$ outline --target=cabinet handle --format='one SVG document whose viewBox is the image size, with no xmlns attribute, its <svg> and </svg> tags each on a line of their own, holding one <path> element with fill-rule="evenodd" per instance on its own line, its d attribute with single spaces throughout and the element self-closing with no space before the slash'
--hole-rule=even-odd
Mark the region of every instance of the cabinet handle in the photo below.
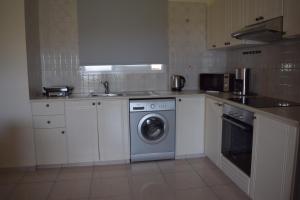
<svg viewBox="0 0 300 200">
<path fill-rule="evenodd" d="M 65 134 L 65 131 L 61 131 L 61 134 Z"/>
<path fill-rule="evenodd" d="M 224 45 L 226 46 L 232 44 L 229 42 L 225 42 Z"/>
<path fill-rule="evenodd" d="M 223 103 L 215 103 L 215 105 L 219 106 L 219 107 L 223 106 Z"/>
<path fill-rule="evenodd" d="M 94 106 L 97 104 L 94 102 L 91 104 Z"/>
<path fill-rule="evenodd" d="M 46 104 L 46 107 L 50 107 L 50 105 L 48 104 Z"/>
<path fill-rule="evenodd" d="M 212 45 L 213 48 L 217 47 L 215 46 L 217 45 Z"/>
<path fill-rule="evenodd" d="M 255 20 L 258 21 L 264 20 L 264 17 L 262 16 L 257 17 Z"/>
<path fill-rule="evenodd" d="M 183 100 L 181 99 L 177 100 L 180 102 Z"/>
<path fill-rule="evenodd" d="M 98 102 L 99 107 L 101 104 L 101 102 Z"/>
<path fill-rule="evenodd" d="M 47 121 L 47 124 L 51 124 L 51 121 Z"/>
</svg>

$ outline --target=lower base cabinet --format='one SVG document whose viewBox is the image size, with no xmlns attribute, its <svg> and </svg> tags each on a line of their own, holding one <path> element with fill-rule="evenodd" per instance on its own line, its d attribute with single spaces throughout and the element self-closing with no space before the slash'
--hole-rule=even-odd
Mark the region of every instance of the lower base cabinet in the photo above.
<svg viewBox="0 0 300 200">
<path fill-rule="evenodd" d="M 129 144 L 129 121 L 128 100 L 115 100 L 112 99 L 108 100 L 102 100 L 100 106 L 98 106 L 98 123 L 99 143 L 100 161 L 117 161 L 128 160 L 130 159 Z"/>
<path fill-rule="evenodd" d="M 66 101 L 65 105 L 66 117 L 66 121 L 67 133 L 66 131 L 67 139 L 68 163 L 75 163 L 92 162 L 99 161 L 98 140 L 98 133 L 97 126 L 98 128 L 97 113 L 97 102 L 89 100 L 90 101 Z"/>
<path fill-rule="evenodd" d="M 208 158 L 215 164 L 219 167 L 221 167 L 221 147 L 222 127 L 222 118 L 221 120 L 222 112 L 222 103 L 212 99 L 208 98 L 206 98 L 205 107 L 205 153 Z"/>
<path fill-rule="evenodd" d="M 190 156 L 204 154 L 204 104 L 205 98 L 201 96 L 195 97 L 183 97 L 177 98 L 176 103 L 176 156 L 179 157 Z"/>
<path fill-rule="evenodd" d="M 65 133 L 65 129 L 59 129 L 61 128 L 57 129 L 35 129 L 35 137 L 36 155 L 37 165 L 46 165 L 61 164 L 65 164 L 67 161 L 66 137 Z"/>
<path fill-rule="evenodd" d="M 297 128 L 277 120 L 271 118 L 256 114 L 256 119 L 254 123 L 253 155 L 252 168 L 252 173 L 250 195 L 253 200 L 287 200 L 291 199 L 291 191 L 292 191 L 295 156 L 297 143 L 297 136 L 298 132 Z"/>
</svg>

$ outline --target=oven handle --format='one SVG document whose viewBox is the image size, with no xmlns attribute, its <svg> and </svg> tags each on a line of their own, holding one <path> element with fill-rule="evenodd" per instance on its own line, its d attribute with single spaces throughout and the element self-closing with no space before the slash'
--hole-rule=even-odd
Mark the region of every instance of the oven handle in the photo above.
<svg viewBox="0 0 300 200">
<path fill-rule="evenodd" d="M 244 130 L 247 130 L 248 128 L 242 125 L 227 118 L 223 116 L 222 117 L 223 120 L 228 122 Z"/>
</svg>

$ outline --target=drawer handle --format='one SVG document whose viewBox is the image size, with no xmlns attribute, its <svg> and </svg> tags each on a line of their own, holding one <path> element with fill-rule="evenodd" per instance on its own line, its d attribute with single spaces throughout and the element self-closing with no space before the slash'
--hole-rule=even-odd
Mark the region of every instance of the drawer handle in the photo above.
<svg viewBox="0 0 300 200">
<path fill-rule="evenodd" d="M 47 124 L 51 124 L 51 121 L 47 121 Z"/>
<path fill-rule="evenodd" d="M 94 106 L 97 104 L 94 102 L 91 104 Z"/>
<path fill-rule="evenodd" d="M 264 20 L 264 17 L 262 16 L 260 16 L 255 19 L 257 21 Z"/>
<path fill-rule="evenodd" d="M 216 45 L 212 45 L 213 48 L 216 48 Z"/>
<path fill-rule="evenodd" d="M 65 131 L 61 131 L 61 134 L 65 134 Z"/>
<path fill-rule="evenodd" d="M 46 107 L 50 107 L 50 105 L 48 104 L 46 104 Z"/>
<path fill-rule="evenodd" d="M 98 102 L 99 107 L 101 104 L 101 102 Z"/>
<path fill-rule="evenodd" d="M 181 99 L 177 100 L 180 102 L 183 100 Z"/>
</svg>

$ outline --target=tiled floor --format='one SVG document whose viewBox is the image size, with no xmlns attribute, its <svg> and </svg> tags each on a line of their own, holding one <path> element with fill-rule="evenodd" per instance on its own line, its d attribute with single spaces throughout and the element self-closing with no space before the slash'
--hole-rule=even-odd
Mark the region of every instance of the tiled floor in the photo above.
<svg viewBox="0 0 300 200">
<path fill-rule="evenodd" d="M 248 200 L 248 197 L 241 191 L 218 169 L 206 158 L 201 158 L 197 159 L 153 162 L 126 165 L 80 167 L 57 169 L 41 169 L 34 172 L 0 172 L 0 200 Z"/>
</svg>

